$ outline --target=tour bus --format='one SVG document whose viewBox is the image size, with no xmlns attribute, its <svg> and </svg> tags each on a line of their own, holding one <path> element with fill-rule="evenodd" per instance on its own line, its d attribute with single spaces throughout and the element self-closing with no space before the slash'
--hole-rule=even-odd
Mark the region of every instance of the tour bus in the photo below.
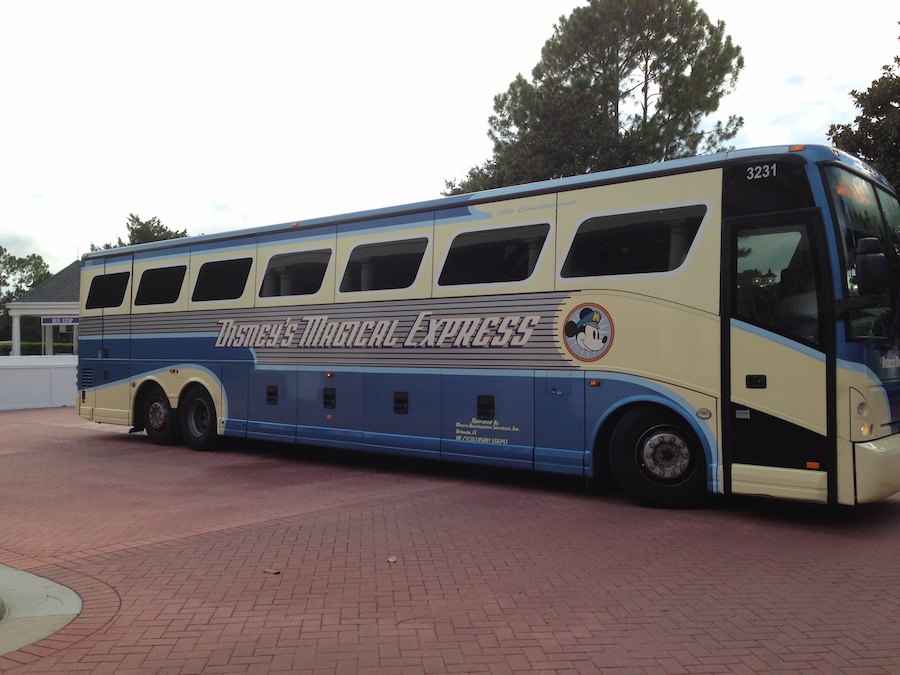
<svg viewBox="0 0 900 675">
<path fill-rule="evenodd" d="M 858 159 L 825 146 L 787 146 L 719 153 L 336 216 L 91 252 L 82 261 L 77 408 L 86 420 L 130 426 L 158 444 L 183 443 L 196 450 L 212 449 L 220 437 L 274 441 L 582 476 L 597 485 L 617 484 L 633 500 L 659 508 L 695 505 L 711 494 L 755 495 L 850 506 L 880 500 L 900 490 L 900 204 L 884 177 Z"/>
</svg>

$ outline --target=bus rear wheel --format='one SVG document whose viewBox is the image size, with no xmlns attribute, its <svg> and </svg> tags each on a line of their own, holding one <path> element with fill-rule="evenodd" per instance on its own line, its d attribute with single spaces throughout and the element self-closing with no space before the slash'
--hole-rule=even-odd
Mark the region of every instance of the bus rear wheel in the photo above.
<svg viewBox="0 0 900 675">
<path fill-rule="evenodd" d="M 200 386 L 192 386 L 182 395 L 179 408 L 182 438 L 191 449 L 199 451 L 206 451 L 212 449 L 216 444 L 218 439 L 216 425 L 216 413 L 213 401 L 206 389 Z"/>
<path fill-rule="evenodd" d="M 674 413 L 661 408 L 641 407 L 629 411 L 616 426 L 611 437 L 610 459 L 612 471 L 624 492 L 635 501 L 648 506 L 662 508 L 687 508 L 700 505 L 706 497 L 706 462 L 702 446 L 684 420 Z"/>
<path fill-rule="evenodd" d="M 177 412 L 170 406 L 168 398 L 162 388 L 156 384 L 150 384 L 141 398 L 141 421 L 148 436 L 153 443 L 160 445 L 172 445 L 177 441 L 178 431 Z"/>
</svg>

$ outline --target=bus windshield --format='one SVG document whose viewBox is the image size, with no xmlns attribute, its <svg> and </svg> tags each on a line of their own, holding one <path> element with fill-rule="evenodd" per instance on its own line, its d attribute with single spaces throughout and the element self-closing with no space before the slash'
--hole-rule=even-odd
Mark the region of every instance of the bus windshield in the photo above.
<svg viewBox="0 0 900 675">
<path fill-rule="evenodd" d="M 847 314 L 849 339 L 884 339 L 896 337 L 891 334 L 894 321 L 894 309 L 898 301 L 898 281 L 900 277 L 900 206 L 896 197 L 873 183 L 838 166 L 826 167 L 826 177 L 831 193 L 843 248 L 845 291 L 845 298 L 851 301 L 862 299 L 857 280 L 857 269 L 856 260 L 859 240 L 865 238 L 877 238 L 887 259 L 892 279 L 888 302 L 880 302 L 874 298 L 869 302 L 858 302 Z"/>
</svg>

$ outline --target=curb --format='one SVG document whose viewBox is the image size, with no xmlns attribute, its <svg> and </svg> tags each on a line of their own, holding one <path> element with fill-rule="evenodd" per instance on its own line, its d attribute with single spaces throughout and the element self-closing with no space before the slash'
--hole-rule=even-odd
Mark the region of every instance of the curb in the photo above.
<svg viewBox="0 0 900 675">
<path fill-rule="evenodd" d="M 0 564 L 0 656 L 22 648 L 52 635 L 66 626 L 81 613 L 83 605 L 80 597 L 71 589 L 44 578 Z"/>
</svg>

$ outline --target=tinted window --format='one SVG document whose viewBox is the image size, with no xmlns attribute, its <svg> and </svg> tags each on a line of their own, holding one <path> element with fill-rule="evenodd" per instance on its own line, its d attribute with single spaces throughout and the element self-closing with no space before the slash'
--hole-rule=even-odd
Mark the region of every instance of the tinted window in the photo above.
<svg viewBox="0 0 900 675">
<path fill-rule="evenodd" d="M 819 342 L 819 294 L 812 251 L 806 227 L 802 224 L 779 227 L 756 226 L 743 228 L 738 234 L 733 255 L 736 262 L 735 282 L 733 292 L 734 315 L 749 322 L 774 331 L 815 344 Z"/>
<path fill-rule="evenodd" d="M 829 166 L 825 171 L 843 249 L 845 297 L 849 299 L 859 299 L 860 295 L 857 277 L 857 248 L 861 239 L 873 237 L 879 240 L 881 252 L 885 254 L 895 276 L 900 274 L 900 209 L 895 198 L 865 179 L 837 166 Z M 850 338 L 886 337 L 892 324 L 892 311 L 890 307 L 876 302 L 867 302 L 865 307 L 848 307 L 846 313 Z"/>
<path fill-rule="evenodd" d="M 414 239 L 357 246 L 353 249 L 340 286 L 340 292 L 347 292 L 408 288 L 415 280 L 427 246 L 427 238 Z"/>
<path fill-rule="evenodd" d="M 464 233 L 455 237 L 439 278 L 439 285 L 455 285 L 522 281 L 532 274 L 550 228 L 548 224 Z"/>
<path fill-rule="evenodd" d="M 173 304 L 177 301 L 181 290 L 186 271 L 186 265 L 149 269 L 142 274 L 135 300 L 135 305 Z"/>
<path fill-rule="evenodd" d="M 683 263 L 706 212 L 706 206 L 699 205 L 591 218 L 580 225 L 560 273 L 565 278 L 663 272 L 675 269 Z"/>
<path fill-rule="evenodd" d="M 724 197 L 723 208 L 726 217 L 776 212 L 815 206 L 805 166 L 797 160 L 792 161 L 781 158 L 776 161 L 758 160 L 750 164 L 738 164 L 727 167 L 724 172 Z"/>
<path fill-rule="evenodd" d="M 200 269 L 192 297 L 192 301 L 197 302 L 234 299 L 238 298 L 243 294 L 252 263 L 251 257 L 238 259 L 209 262 L 203 264 Z"/>
<path fill-rule="evenodd" d="M 315 294 L 320 290 L 331 255 L 331 250 L 317 250 L 311 251 L 285 254 L 273 256 L 269 261 L 259 292 L 260 297 L 270 297 Z"/>
<path fill-rule="evenodd" d="M 86 303 L 86 309 L 93 309 L 118 307 L 122 305 L 130 276 L 130 272 L 121 272 L 97 276 L 92 280 Z"/>
</svg>

